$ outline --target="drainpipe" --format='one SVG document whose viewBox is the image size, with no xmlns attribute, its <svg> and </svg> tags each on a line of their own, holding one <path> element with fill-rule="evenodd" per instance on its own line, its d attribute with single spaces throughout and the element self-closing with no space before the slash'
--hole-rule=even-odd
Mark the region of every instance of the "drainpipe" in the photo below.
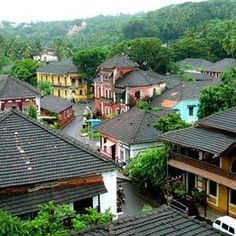
<svg viewBox="0 0 236 236">
<path fill-rule="evenodd" d="M 229 215 L 229 188 L 227 186 L 227 210 L 226 214 Z"/>
<path fill-rule="evenodd" d="M 205 183 L 204 198 L 204 217 L 207 217 L 207 180 L 205 177 Z"/>
</svg>

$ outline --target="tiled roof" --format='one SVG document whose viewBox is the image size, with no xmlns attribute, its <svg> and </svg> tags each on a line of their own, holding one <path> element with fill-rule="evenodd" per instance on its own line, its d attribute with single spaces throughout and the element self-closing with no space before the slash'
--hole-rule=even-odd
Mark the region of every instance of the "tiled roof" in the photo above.
<svg viewBox="0 0 236 236">
<path fill-rule="evenodd" d="M 128 56 L 124 55 L 122 55 L 118 54 L 113 57 L 108 59 L 97 67 L 101 69 L 105 68 L 110 69 L 118 67 L 119 68 L 135 67 L 139 67 L 138 63 L 132 61 Z"/>
<path fill-rule="evenodd" d="M 168 100 L 168 104 L 173 104 L 173 106 L 177 103 L 184 100 L 193 99 L 199 99 L 201 90 L 206 87 L 209 86 L 216 85 L 220 83 L 220 80 L 216 79 L 212 79 L 214 80 L 204 81 L 200 81 L 184 82 L 181 84 L 171 89 L 165 91 L 160 95 L 153 99 L 151 103 L 152 106 L 158 106 L 162 108 L 166 108 L 165 104 L 166 104 Z"/>
<path fill-rule="evenodd" d="M 42 108 L 47 110 L 58 114 L 59 113 L 74 105 L 73 103 L 69 101 L 59 97 L 51 95 L 50 95 L 43 97 L 40 102 L 41 109 Z"/>
<path fill-rule="evenodd" d="M 228 135 L 217 131 L 193 127 L 195 128 L 190 128 L 182 129 L 166 133 L 160 136 L 160 139 L 168 142 L 180 145 L 187 147 L 189 147 L 208 152 L 214 154 L 220 154 L 223 152 L 230 146 L 234 143 L 236 139 L 236 135 Z"/>
<path fill-rule="evenodd" d="M 35 88 L 29 84 L 21 80 L 15 78 L 9 77 L 0 77 L 0 99 L 13 99 L 30 98 L 34 98 L 41 95 L 39 91 Z"/>
<path fill-rule="evenodd" d="M 109 161 L 104 158 L 97 152 L 93 151 L 83 144 L 59 131 L 50 129 L 36 121 L 29 118 L 17 111 L 4 112 L 0 117 L 0 187 L 5 187 L 25 185 L 67 178 L 71 178 L 76 177 L 115 170 L 116 166 L 113 162 Z M 18 134 L 16 139 L 16 131 Z"/>
<path fill-rule="evenodd" d="M 41 73 L 50 74 L 50 73 L 55 74 L 61 74 L 63 75 L 68 73 L 79 72 L 79 70 L 77 66 L 73 64 L 74 63 L 70 60 L 68 59 L 58 62 L 52 62 L 48 63 L 41 67 L 37 69 L 37 73 Z"/>
<path fill-rule="evenodd" d="M 204 222 L 199 221 L 194 219 L 182 216 L 180 213 L 168 206 L 162 206 L 157 209 L 147 213 L 143 213 L 136 216 L 130 217 L 126 217 L 113 221 L 111 224 L 94 228 L 91 228 L 90 230 L 78 232 L 76 235 L 79 236 L 129 236 L 153 236 L 184 236 L 182 235 L 191 236 L 220 236 L 221 234 L 212 228 L 212 226 L 208 225 Z"/>
<path fill-rule="evenodd" d="M 212 72 L 224 72 L 234 67 L 236 67 L 236 59 L 232 58 L 226 58 L 224 59 L 223 59 L 209 66 L 205 67 L 203 71 Z"/>
<path fill-rule="evenodd" d="M 161 132 L 157 130 L 153 126 L 157 119 L 162 116 L 167 115 L 169 111 L 165 110 L 161 110 L 157 112 L 152 112 L 137 108 L 133 108 L 128 111 L 124 113 L 97 126 L 95 129 L 104 134 L 110 136 L 114 137 L 123 142 L 127 144 L 134 144 L 152 142 L 158 141 L 159 136 Z"/>
<path fill-rule="evenodd" d="M 207 74 L 201 73 L 194 73 L 186 72 L 185 74 L 193 79 L 193 80 L 198 81 L 203 81 L 212 80 L 213 78 Z"/>
<path fill-rule="evenodd" d="M 43 191 L 39 191 L 29 192 L 22 194 L 17 194 L 11 195 L 9 194 L 5 195 L 1 195 L 0 200 L 0 208 L 14 215 L 18 215 L 35 212 L 39 210 L 39 205 L 46 203 L 53 200 L 56 204 L 64 204 L 93 197 L 106 192 L 106 189 L 103 183 L 99 183 L 97 184 L 93 184 L 68 188 L 59 190 L 54 189 L 47 189 Z"/>
<path fill-rule="evenodd" d="M 227 110 L 226 111 L 217 113 L 202 119 L 197 122 L 198 124 L 212 128 L 214 128 L 225 131 L 234 133 L 235 135 L 236 133 L 236 108 L 232 108 Z"/>
<path fill-rule="evenodd" d="M 181 84 L 182 82 L 182 81 L 179 76 L 175 75 L 167 75 L 163 78 L 165 78 L 166 86 L 167 89 L 171 89 Z"/>
<path fill-rule="evenodd" d="M 128 87 L 143 86 L 147 86 L 159 84 L 159 83 L 164 82 L 164 80 L 165 76 L 159 74 L 152 71 L 144 71 L 140 69 L 137 69 L 133 71 L 125 74 L 120 78 L 117 80 L 115 85 L 118 87 Z"/>
<path fill-rule="evenodd" d="M 206 67 L 212 65 L 213 63 L 204 59 L 196 58 L 187 58 L 176 62 L 180 69 L 183 70 L 184 70 L 186 65 L 188 66 L 188 65 L 192 67 L 190 68 L 197 70 L 201 70 L 201 69 Z"/>
</svg>

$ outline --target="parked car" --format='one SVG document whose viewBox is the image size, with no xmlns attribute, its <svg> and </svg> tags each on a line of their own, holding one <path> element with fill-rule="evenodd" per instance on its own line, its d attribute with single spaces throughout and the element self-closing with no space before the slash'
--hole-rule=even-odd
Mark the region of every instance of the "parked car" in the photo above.
<svg viewBox="0 0 236 236">
<path fill-rule="evenodd" d="M 179 211 L 185 216 L 189 216 L 193 218 L 198 217 L 199 217 L 199 212 L 197 206 L 190 201 L 191 200 L 183 199 L 177 200 L 173 199 L 170 204 L 170 206 Z"/>
<path fill-rule="evenodd" d="M 218 230 L 223 233 L 226 233 L 228 235 L 236 236 L 236 219 L 233 218 L 229 216 L 224 216 L 217 218 L 213 223 L 213 228 L 217 229 Z"/>
</svg>

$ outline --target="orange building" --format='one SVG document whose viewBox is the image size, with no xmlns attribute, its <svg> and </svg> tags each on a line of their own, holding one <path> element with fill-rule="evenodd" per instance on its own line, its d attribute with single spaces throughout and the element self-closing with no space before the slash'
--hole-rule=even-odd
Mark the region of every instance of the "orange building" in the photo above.
<svg viewBox="0 0 236 236">
<path fill-rule="evenodd" d="M 225 214 L 236 217 L 236 143 L 236 108 L 232 108 L 224 112 L 213 115 L 200 120 L 196 123 L 195 127 L 188 128 L 175 131 L 162 135 L 161 139 L 171 144 L 172 148 L 168 162 L 169 177 L 181 176 L 184 185 L 188 193 L 191 195 L 193 189 L 196 188 L 201 191 L 205 191 L 206 200 L 209 207 L 211 207 Z"/>
</svg>

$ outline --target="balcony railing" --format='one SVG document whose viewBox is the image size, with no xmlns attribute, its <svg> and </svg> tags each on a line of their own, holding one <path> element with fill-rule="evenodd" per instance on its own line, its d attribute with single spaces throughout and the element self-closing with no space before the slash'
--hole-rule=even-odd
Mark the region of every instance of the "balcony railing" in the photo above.
<svg viewBox="0 0 236 236">
<path fill-rule="evenodd" d="M 199 160 L 188 156 L 173 152 L 171 152 L 170 159 L 171 159 L 182 162 L 191 166 L 207 171 L 223 177 L 231 179 L 236 181 L 236 173 L 232 173 L 224 170 L 210 163 L 208 163 L 205 161 Z"/>
</svg>

